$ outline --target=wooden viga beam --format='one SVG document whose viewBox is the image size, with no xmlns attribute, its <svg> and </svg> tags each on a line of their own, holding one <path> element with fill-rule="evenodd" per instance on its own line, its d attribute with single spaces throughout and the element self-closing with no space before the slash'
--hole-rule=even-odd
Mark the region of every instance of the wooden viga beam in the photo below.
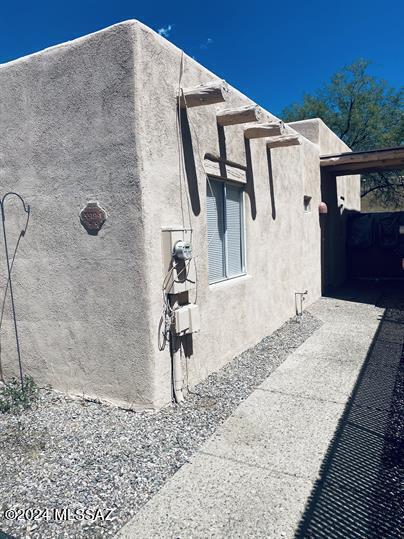
<svg viewBox="0 0 404 539">
<path fill-rule="evenodd" d="M 217 124 L 220 126 L 227 126 L 245 123 L 256 122 L 260 120 L 262 116 L 262 112 L 260 108 L 256 104 L 251 106 L 245 106 L 233 109 L 225 109 L 217 111 L 216 118 L 217 116 Z"/>
<path fill-rule="evenodd" d="M 262 138 L 282 135 L 284 133 L 285 129 L 284 125 L 282 121 L 275 121 L 273 122 L 253 125 L 245 128 L 244 133 L 245 138 L 249 139 Z"/>
<path fill-rule="evenodd" d="M 284 135 L 282 136 L 272 137 L 268 140 L 267 144 L 267 148 L 269 149 L 281 147 L 286 147 L 290 146 L 301 145 L 301 139 L 302 138 L 297 135 Z"/>
<path fill-rule="evenodd" d="M 209 105 L 226 101 L 226 95 L 228 92 L 228 84 L 223 80 L 216 82 L 212 82 L 189 89 L 181 89 L 179 97 L 179 102 L 181 107 L 186 108 Z"/>
</svg>

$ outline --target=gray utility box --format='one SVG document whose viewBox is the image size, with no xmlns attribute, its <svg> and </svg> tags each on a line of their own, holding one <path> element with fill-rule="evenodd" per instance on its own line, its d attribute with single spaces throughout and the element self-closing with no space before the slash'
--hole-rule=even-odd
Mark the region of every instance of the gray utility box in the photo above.
<svg viewBox="0 0 404 539">
<path fill-rule="evenodd" d="M 162 230 L 163 275 L 164 289 L 167 294 L 179 294 L 196 288 L 196 277 L 195 264 L 193 259 L 185 260 L 174 260 L 173 253 L 175 244 L 179 241 L 183 241 L 192 244 L 192 232 L 190 229 L 176 228 L 166 228 Z"/>
</svg>

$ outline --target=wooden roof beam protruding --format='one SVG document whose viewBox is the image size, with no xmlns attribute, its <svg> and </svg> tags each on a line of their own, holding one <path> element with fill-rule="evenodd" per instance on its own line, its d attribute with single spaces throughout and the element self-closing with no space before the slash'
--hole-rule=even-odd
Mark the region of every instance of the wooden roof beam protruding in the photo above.
<svg viewBox="0 0 404 539">
<path fill-rule="evenodd" d="M 235 168 L 238 168 L 244 171 L 247 171 L 247 166 L 227 159 L 222 157 L 221 156 L 210 153 L 206 153 L 204 157 L 207 160 L 214 162 L 221 163 L 231 166 Z"/>
<path fill-rule="evenodd" d="M 216 81 L 200 85 L 194 88 L 181 90 L 179 97 L 179 102 L 181 107 L 186 108 L 209 105 L 226 101 L 226 95 L 228 92 L 228 84 L 223 80 L 218 82 Z"/>
<path fill-rule="evenodd" d="M 253 125 L 245 128 L 244 133 L 245 138 L 249 139 L 262 138 L 282 135 L 285 131 L 285 127 L 282 121 L 275 121 L 269 123 Z"/>
<path fill-rule="evenodd" d="M 260 108 L 256 105 L 250 105 L 232 109 L 225 109 L 217 111 L 217 124 L 220 126 L 227 126 L 245 123 L 255 122 L 260 120 L 262 116 L 262 112 Z"/>
<path fill-rule="evenodd" d="M 297 135 L 285 135 L 277 137 L 273 137 L 267 141 L 267 148 L 270 149 L 274 148 L 301 145 L 301 139 L 302 138 Z"/>
</svg>

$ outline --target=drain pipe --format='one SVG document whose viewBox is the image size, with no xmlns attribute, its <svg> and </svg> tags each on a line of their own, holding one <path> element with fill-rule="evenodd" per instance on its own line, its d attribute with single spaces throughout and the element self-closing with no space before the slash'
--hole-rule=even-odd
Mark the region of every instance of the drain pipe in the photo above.
<svg viewBox="0 0 404 539">
<path fill-rule="evenodd" d="M 182 347 L 181 337 L 176 334 L 176 332 L 174 320 L 172 320 L 170 331 L 170 351 L 172 367 L 172 380 L 173 392 L 175 401 L 179 404 L 184 402 L 183 387 L 183 374 L 181 358 L 181 345 Z M 173 295 L 170 298 L 171 309 L 174 310 L 179 307 L 178 297 Z"/>
</svg>

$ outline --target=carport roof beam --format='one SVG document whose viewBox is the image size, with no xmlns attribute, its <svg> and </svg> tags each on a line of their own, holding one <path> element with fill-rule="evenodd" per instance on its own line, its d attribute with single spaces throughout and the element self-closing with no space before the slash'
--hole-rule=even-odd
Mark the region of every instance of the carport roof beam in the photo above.
<svg viewBox="0 0 404 539">
<path fill-rule="evenodd" d="M 320 165 L 322 170 L 331 172 L 337 175 L 350 175 L 389 170 L 399 170 L 404 169 L 404 146 L 400 147 L 381 149 L 359 152 L 349 152 L 332 155 L 325 155 L 320 157 Z"/>
</svg>

